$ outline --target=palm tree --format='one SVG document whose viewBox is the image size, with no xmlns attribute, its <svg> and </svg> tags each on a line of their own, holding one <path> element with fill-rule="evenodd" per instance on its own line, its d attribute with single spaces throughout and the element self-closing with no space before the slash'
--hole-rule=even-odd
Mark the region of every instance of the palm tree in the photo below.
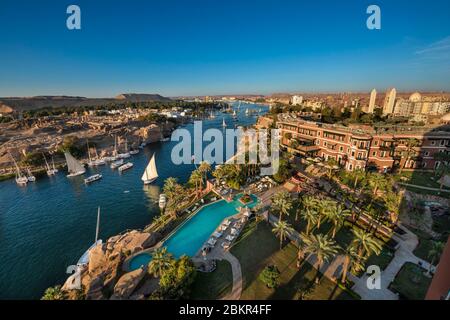
<svg viewBox="0 0 450 320">
<path fill-rule="evenodd" d="M 329 206 L 328 211 L 327 209 L 325 213 L 328 220 L 333 223 L 332 239 L 333 238 L 334 240 L 336 233 L 337 229 L 343 225 L 346 219 L 346 217 L 350 216 L 350 211 L 346 209 L 341 205 L 336 205 L 336 203 L 333 203 L 333 205 Z"/>
<path fill-rule="evenodd" d="M 202 161 L 204 162 L 201 162 L 198 169 L 199 171 L 203 176 L 203 178 L 206 184 L 206 182 L 208 173 L 211 171 L 211 165 L 206 161 Z"/>
<path fill-rule="evenodd" d="M 353 171 L 352 176 L 353 174 L 354 182 L 353 188 L 356 190 L 359 181 L 360 183 L 366 176 L 366 172 L 360 169 L 356 169 L 358 170 Z"/>
<path fill-rule="evenodd" d="M 343 267 L 341 282 L 344 284 L 346 283 L 348 271 L 350 269 L 352 273 L 354 273 L 355 274 L 364 269 L 363 258 L 358 253 L 355 247 L 354 246 L 350 246 L 343 252 L 345 253 L 345 257 Z"/>
<path fill-rule="evenodd" d="M 202 190 L 203 182 L 203 176 L 198 170 L 194 170 L 191 175 L 189 179 L 189 182 L 195 186 L 195 190 L 196 196 L 197 198 L 198 196 Z"/>
<path fill-rule="evenodd" d="M 173 177 L 170 177 L 166 179 L 163 187 L 163 192 L 168 196 L 166 197 L 172 198 L 175 193 L 176 189 L 176 185 L 178 184 L 177 179 Z"/>
<path fill-rule="evenodd" d="M 281 222 L 283 213 L 284 214 L 289 216 L 289 213 L 292 208 L 292 198 L 291 198 L 289 193 L 284 191 L 276 194 L 275 195 L 272 201 L 272 205 L 279 213 L 279 221 Z"/>
<path fill-rule="evenodd" d="M 373 195 L 376 196 L 379 189 L 380 188 L 385 185 L 386 181 L 386 180 L 383 175 L 382 175 L 378 173 L 373 173 L 369 175 L 368 179 L 368 183 L 370 187 L 371 187 L 373 191 Z"/>
<path fill-rule="evenodd" d="M 332 204 L 333 204 L 333 202 L 329 200 L 323 200 L 321 201 L 316 201 L 317 210 L 318 214 L 317 219 L 317 229 L 319 229 L 322 221 L 322 218 L 327 216 L 327 212 Z"/>
<path fill-rule="evenodd" d="M 441 255 L 444 248 L 444 244 L 443 242 L 433 241 L 432 244 L 432 246 L 428 254 L 428 256 L 431 260 L 431 261 L 428 272 L 429 274 L 431 273 L 431 269 L 434 264 L 434 262 L 439 260 L 440 255 Z"/>
<path fill-rule="evenodd" d="M 311 227 L 311 225 L 313 225 L 317 223 L 318 213 L 316 209 L 316 204 L 317 204 L 316 200 L 312 197 L 307 196 L 303 198 L 302 203 L 303 210 L 301 210 L 300 214 L 303 219 L 307 222 L 306 233 L 306 235 L 309 235 Z"/>
<path fill-rule="evenodd" d="M 272 231 L 280 240 L 280 249 L 281 251 L 283 241 L 285 240 L 290 233 L 294 232 L 294 230 L 291 226 L 291 225 L 286 222 L 282 221 L 278 221 L 280 222 L 275 223 L 275 227 L 272 230 Z"/>
<path fill-rule="evenodd" d="M 303 243 L 303 250 L 305 254 L 314 255 L 316 258 L 318 263 L 317 268 L 317 273 L 316 282 L 318 282 L 318 276 L 321 268 L 324 262 L 327 262 L 338 253 L 339 247 L 334 240 L 330 239 L 328 235 L 316 234 L 318 235 L 310 234 L 312 235 L 301 234 L 301 238 Z"/>
<path fill-rule="evenodd" d="M 382 247 L 380 243 L 376 240 L 372 234 L 365 231 L 366 230 L 355 228 L 352 229 L 354 236 L 354 240 L 353 238 L 352 244 L 357 250 L 359 256 L 363 257 L 367 257 L 373 254 L 380 255 Z"/>
<path fill-rule="evenodd" d="M 167 252 L 167 247 L 162 247 L 164 248 L 159 248 L 154 251 L 152 255 L 152 259 L 148 266 L 149 270 L 148 268 L 149 273 L 155 277 L 161 277 L 167 270 L 171 268 L 173 260 L 173 259 L 172 255 Z"/>
<path fill-rule="evenodd" d="M 407 150 L 406 150 L 404 155 L 405 157 L 405 161 L 403 165 L 403 166 L 400 167 L 400 169 L 399 173 L 401 174 L 403 169 L 405 169 L 408 163 L 417 153 L 418 152 L 414 149 L 420 145 L 420 144 L 419 140 L 414 138 L 410 138 L 412 139 L 408 139 L 406 143 Z"/>
</svg>

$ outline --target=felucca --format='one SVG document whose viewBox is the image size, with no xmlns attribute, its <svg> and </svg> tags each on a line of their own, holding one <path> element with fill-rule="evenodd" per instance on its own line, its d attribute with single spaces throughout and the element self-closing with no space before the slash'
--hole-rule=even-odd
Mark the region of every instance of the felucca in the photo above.
<svg viewBox="0 0 450 320">
<path fill-rule="evenodd" d="M 150 184 L 155 181 L 158 177 L 158 174 L 156 166 L 155 154 L 154 153 L 146 168 L 143 174 L 141 179 L 144 183 L 146 185 Z"/>
</svg>

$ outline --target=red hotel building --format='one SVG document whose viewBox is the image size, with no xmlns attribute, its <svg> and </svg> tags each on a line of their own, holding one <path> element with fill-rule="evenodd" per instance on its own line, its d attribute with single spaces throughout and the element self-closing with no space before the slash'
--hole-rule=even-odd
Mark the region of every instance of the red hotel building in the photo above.
<svg viewBox="0 0 450 320">
<path fill-rule="evenodd" d="M 441 162 L 434 160 L 434 154 L 441 152 L 450 153 L 450 131 L 445 131 L 441 128 L 432 128 L 396 127 L 390 126 L 374 128 L 366 126 L 354 127 L 348 127 L 286 118 L 277 122 L 277 126 L 281 131 L 281 145 L 297 155 L 308 157 L 321 157 L 326 160 L 333 158 L 348 170 L 363 169 L 372 167 L 385 172 L 395 167 L 403 167 L 407 158 L 405 153 L 409 148 L 408 143 L 409 139 L 417 139 L 419 143 L 417 147 L 412 148 L 416 153 L 406 164 L 406 169 L 420 169 L 431 170 L 439 166 Z"/>
</svg>

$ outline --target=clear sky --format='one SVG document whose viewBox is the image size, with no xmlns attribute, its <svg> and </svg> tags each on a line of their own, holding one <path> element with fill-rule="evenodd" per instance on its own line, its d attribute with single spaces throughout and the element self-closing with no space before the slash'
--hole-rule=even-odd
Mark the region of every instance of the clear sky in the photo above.
<svg viewBox="0 0 450 320">
<path fill-rule="evenodd" d="M 295 0 L 291 1 L 277 0 L 89 0 L 0 0 L 0 96 L 58 95 L 62 94 L 95 97 L 110 97 L 124 92 L 157 93 L 169 96 L 184 95 L 258 93 L 317 91 L 368 91 L 374 88 L 381 90 L 393 86 L 400 90 L 450 90 L 450 0 L 372 0 Z M 366 9 L 371 3 L 381 6 L 382 30 L 372 32 L 366 28 Z M 66 27 L 66 7 L 74 3 L 81 7 L 82 31 L 69 31 Z"/>
</svg>

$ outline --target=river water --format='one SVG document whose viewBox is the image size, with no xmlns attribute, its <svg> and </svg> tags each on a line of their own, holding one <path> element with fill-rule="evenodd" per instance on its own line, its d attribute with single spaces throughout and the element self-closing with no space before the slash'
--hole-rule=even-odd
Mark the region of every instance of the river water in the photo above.
<svg viewBox="0 0 450 320">
<path fill-rule="evenodd" d="M 122 174 L 105 166 L 94 169 L 89 169 L 86 175 L 98 172 L 103 175 L 103 179 L 88 186 L 84 184 L 82 177 L 67 179 L 65 169 L 53 178 L 43 177 L 25 187 L 18 187 L 14 180 L 0 182 L 0 299 L 39 299 L 47 287 L 63 283 L 68 275 L 64 272 L 68 266 L 76 263 L 78 259 L 94 241 L 98 206 L 102 209 L 99 238 L 104 239 L 129 229 L 142 228 L 150 223 L 153 217 L 159 213 L 158 202 L 160 190 L 166 178 L 173 176 L 183 183 L 187 180 L 195 166 L 190 164 L 186 165 L 173 165 L 171 161 L 171 151 L 176 142 L 169 141 L 151 144 L 128 161 L 134 162 L 134 167 Z M 257 116 L 245 116 L 245 109 L 260 109 L 260 106 L 250 105 L 241 106 L 237 121 L 233 122 L 230 114 L 218 114 L 216 118 L 203 121 L 203 129 L 216 128 L 222 129 L 222 119 L 225 118 L 229 128 L 234 124 L 246 126 L 256 123 Z M 150 158 L 155 152 L 159 179 L 149 186 L 143 186 L 140 178 Z M 193 132 L 193 123 L 183 127 Z M 261 107 L 262 112 L 267 112 L 268 107 Z"/>
</svg>

